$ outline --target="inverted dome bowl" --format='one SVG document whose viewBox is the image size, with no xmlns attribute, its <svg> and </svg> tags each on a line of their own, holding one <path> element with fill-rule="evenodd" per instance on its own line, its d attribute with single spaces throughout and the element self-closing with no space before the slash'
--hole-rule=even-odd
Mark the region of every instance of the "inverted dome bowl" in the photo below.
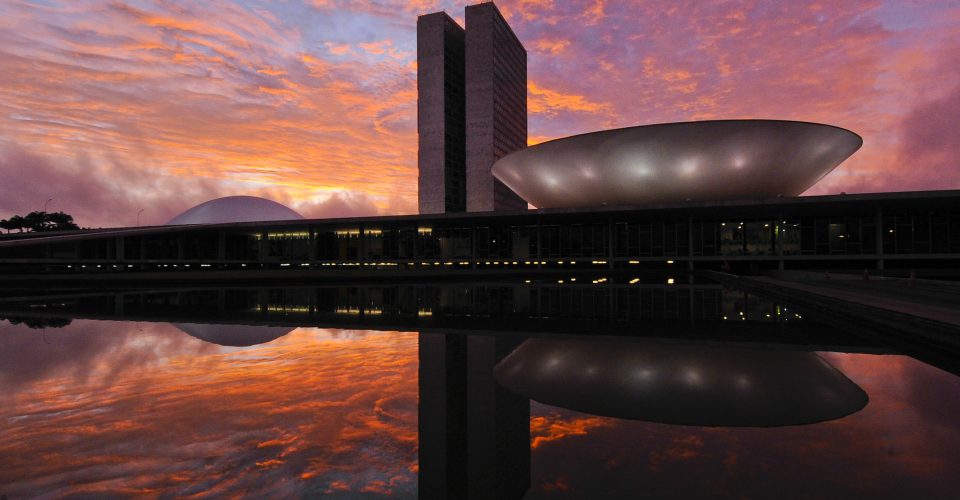
<svg viewBox="0 0 960 500">
<path fill-rule="evenodd" d="M 515 393 L 546 404 L 596 415 L 680 425 L 748 427 L 766 427 L 807 424 L 837 419 L 861 410 L 870 399 L 861 388 L 813 352 L 686 344 L 673 344 L 644 340 L 618 341 L 537 338 L 526 340 L 495 367 L 494 375 L 499 384 Z"/>
<path fill-rule="evenodd" d="M 286 335 L 296 328 L 290 327 L 254 325 L 233 325 L 189 323 L 174 323 L 173 326 L 191 336 L 213 344 L 224 346 L 246 347 L 270 342 Z"/>
<path fill-rule="evenodd" d="M 800 195 L 862 146 L 862 139 L 855 133 L 838 127 L 815 123 L 773 120 L 719 120 L 660 124 L 602 131 L 548 141 L 505 156 L 492 166 L 493 175 L 537 208 L 554 208 L 611 205 L 635 205 L 696 200 L 700 201 Z"/>
</svg>

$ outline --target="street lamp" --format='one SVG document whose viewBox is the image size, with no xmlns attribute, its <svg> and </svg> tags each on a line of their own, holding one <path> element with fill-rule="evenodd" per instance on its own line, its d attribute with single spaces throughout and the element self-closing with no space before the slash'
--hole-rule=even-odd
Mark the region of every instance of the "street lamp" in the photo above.
<svg viewBox="0 0 960 500">
<path fill-rule="evenodd" d="M 145 210 L 142 208 L 138 211 L 137 216 L 137 227 L 141 226 L 140 225 L 140 217 L 141 213 Z"/>
<path fill-rule="evenodd" d="M 48 204 L 55 199 L 52 198 L 50 198 L 46 200 L 43 206 L 43 212 L 45 213 L 47 210 Z"/>
</svg>

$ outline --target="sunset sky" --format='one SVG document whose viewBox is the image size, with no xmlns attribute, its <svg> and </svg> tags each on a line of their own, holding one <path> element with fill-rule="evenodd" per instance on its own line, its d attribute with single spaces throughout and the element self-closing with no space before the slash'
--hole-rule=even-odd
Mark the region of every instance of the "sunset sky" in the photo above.
<svg viewBox="0 0 960 500">
<path fill-rule="evenodd" d="M 0 218 L 44 208 L 67 211 L 85 227 L 133 225 L 141 207 L 143 224 L 160 224 L 190 206 L 217 196 L 246 194 L 270 197 L 312 217 L 409 213 L 416 211 L 416 15 L 444 9 L 462 23 L 464 2 L 367 0 L 151 1 L 0 1 Z M 728 1 L 504 0 L 497 3 L 528 50 L 530 143 L 598 129 L 672 121 L 726 118 L 774 118 L 824 122 L 848 128 L 864 137 L 864 147 L 807 194 L 960 188 L 960 1 Z"/>
</svg>

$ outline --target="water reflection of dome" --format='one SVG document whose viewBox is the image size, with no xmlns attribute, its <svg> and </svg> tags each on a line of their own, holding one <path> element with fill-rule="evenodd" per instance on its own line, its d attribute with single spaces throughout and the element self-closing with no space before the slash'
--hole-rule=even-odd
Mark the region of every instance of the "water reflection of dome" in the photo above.
<svg viewBox="0 0 960 500">
<path fill-rule="evenodd" d="M 206 324 L 192 323 L 173 323 L 174 326 L 189 335 L 207 342 L 224 346 L 231 346 L 240 347 L 268 343 L 293 331 L 294 327 L 247 325 Z"/>
<path fill-rule="evenodd" d="M 263 198 L 247 196 L 229 196 L 208 201 L 195 206 L 183 212 L 169 221 L 166 225 L 205 224 L 291 220 L 299 220 L 303 219 L 302 215 L 279 203 Z"/>
<path fill-rule="evenodd" d="M 813 352 L 761 350 L 695 345 L 680 345 L 641 341 L 634 342 L 528 339 L 496 366 L 495 375 L 501 385 L 519 394 L 547 404 L 598 415 L 673 424 L 705 426 L 743 426 L 762 427 L 807 424 L 840 418 L 864 408 L 868 400 L 867 393 Z"/>
</svg>

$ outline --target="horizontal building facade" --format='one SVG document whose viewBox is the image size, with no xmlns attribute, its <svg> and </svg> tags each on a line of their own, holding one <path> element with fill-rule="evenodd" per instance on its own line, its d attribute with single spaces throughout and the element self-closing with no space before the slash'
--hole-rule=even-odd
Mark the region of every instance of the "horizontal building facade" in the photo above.
<svg viewBox="0 0 960 500">
<path fill-rule="evenodd" d="M 955 269 L 960 261 L 960 191 L 825 196 L 714 203 L 687 203 L 661 207 L 523 211 L 510 213 L 446 214 L 226 224 L 203 226 L 172 226 L 75 232 L 58 235 L 10 235 L 0 238 L 0 268 L 3 274 L 37 273 L 238 269 L 363 270 L 374 272 L 404 271 L 415 274 L 456 270 L 649 268 L 716 269 L 724 263 L 739 271 L 770 269 Z"/>
</svg>

